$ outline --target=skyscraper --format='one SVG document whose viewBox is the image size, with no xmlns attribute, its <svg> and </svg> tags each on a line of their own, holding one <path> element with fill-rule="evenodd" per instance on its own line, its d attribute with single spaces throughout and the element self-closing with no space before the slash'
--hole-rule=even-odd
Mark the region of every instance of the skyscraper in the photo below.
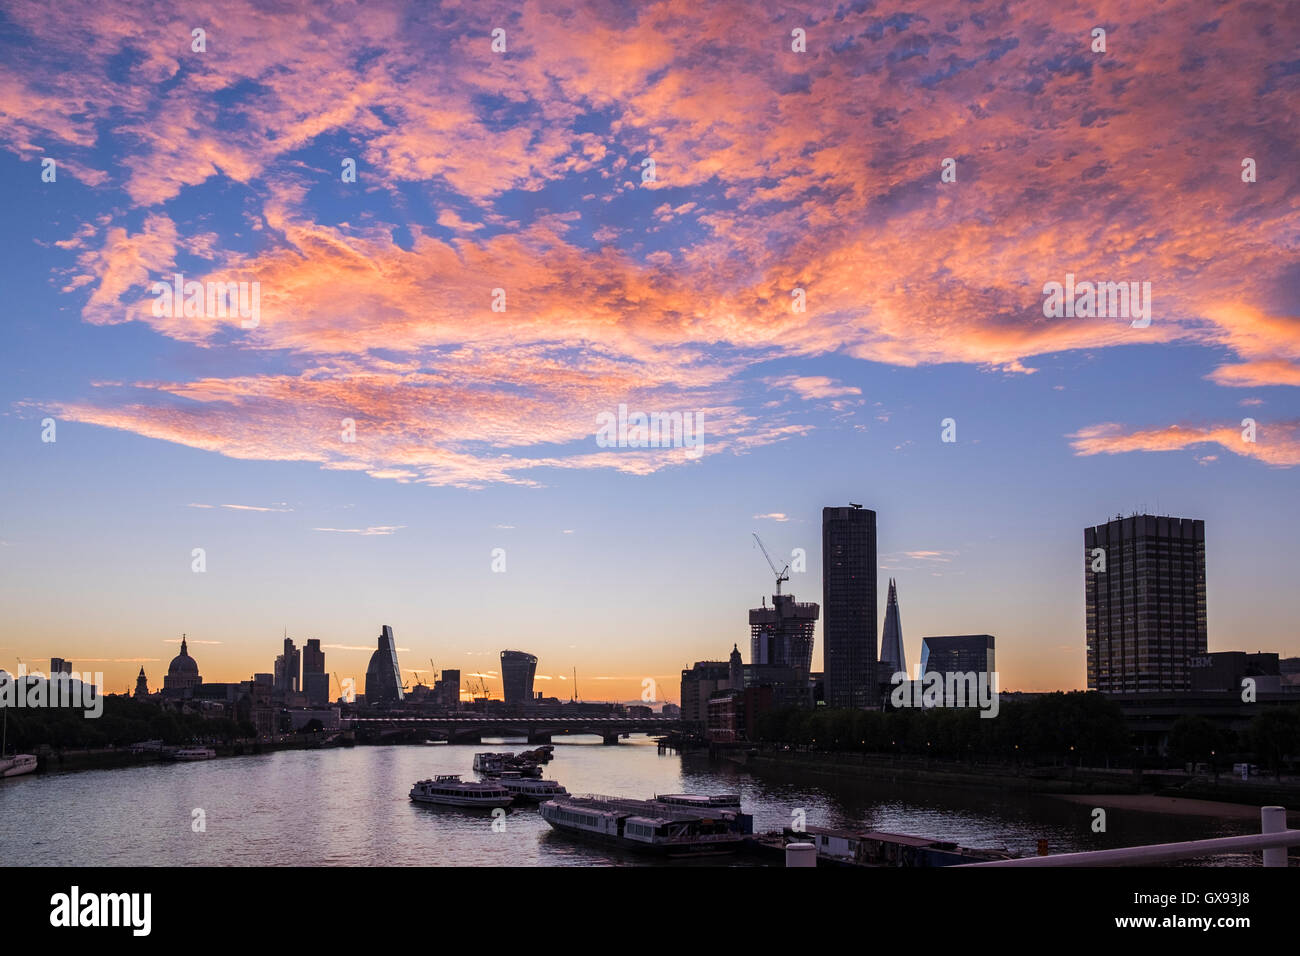
<svg viewBox="0 0 1300 956">
<path fill-rule="evenodd" d="M 329 703 L 329 676 L 325 668 L 325 656 L 321 648 L 319 639 L 308 639 L 302 651 L 302 688 L 311 706 L 323 706 Z"/>
<path fill-rule="evenodd" d="M 404 696 L 392 628 L 384 624 L 379 637 L 377 650 L 372 654 L 366 674 L 365 697 L 368 704 L 401 702 Z"/>
<path fill-rule="evenodd" d="M 1189 659 L 1208 651 L 1204 520 L 1145 515 L 1134 515 L 1084 530 L 1084 573 L 1085 579 L 1088 689 L 1114 694 L 1180 691 L 1190 688 Z"/>
<path fill-rule="evenodd" d="M 848 507 L 824 507 L 823 513 L 823 613 L 825 695 L 827 706 L 858 708 L 878 703 L 878 694 L 875 687 L 876 635 L 876 513 L 853 504 Z"/>
<path fill-rule="evenodd" d="M 891 578 L 889 584 L 886 613 L 880 651 L 880 680 L 887 680 L 897 673 L 907 671 L 895 581 Z"/>
<path fill-rule="evenodd" d="M 524 652 L 504 649 L 501 653 L 501 671 L 505 701 L 507 705 L 522 706 L 532 700 L 534 677 L 538 660 L 536 656 Z"/>
<path fill-rule="evenodd" d="M 301 689 L 301 651 L 295 648 L 294 642 L 285 635 L 283 643 L 283 652 L 276 662 L 276 690 L 281 694 L 297 692 Z"/>
</svg>

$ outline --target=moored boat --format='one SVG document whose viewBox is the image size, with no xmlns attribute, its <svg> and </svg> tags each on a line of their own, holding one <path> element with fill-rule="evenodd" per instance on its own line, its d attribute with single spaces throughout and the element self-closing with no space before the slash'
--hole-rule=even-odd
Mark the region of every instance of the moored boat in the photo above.
<svg viewBox="0 0 1300 956">
<path fill-rule="evenodd" d="M 497 779 L 501 786 L 511 793 L 517 802 L 541 803 L 546 800 L 569 795 L 567 790 L 558 781 L 526 778 L 522 776 L 516 771 L 503 771 Z"/>
<path fill-rule="evenodd" d="M 466 782 L 461 781 L 460 776 L 456 775 L 441 775 L 414 783 L 409 795 L 412 801 L 433 804 L 464 807 L 493 809 L 509 807 L 514 799 L 511 793 L 499 784 Z"/>
<path fill-rule="evenodd" d="M 662 804 L 700 810 L 707 810 L 726 809 L 739 812 L 741 805 L 741 799 L 739 793 L 728 793 L 711 795 L 693 794 L 669 794 L 657 795 L 653 800 Z"/>
<path fill-rule="evenodd" d="M 752 816 L 720 808 L 699 810 L 663 804 L 655 800 L 639 800 L 596 795 L 557 797 L 540 805 L 541 816 L 555 829 L 568 835 L 640 852 L 676 856 L 721 854 L 735 852 L 752 834 Z"/>
<path fill-rule="evenodd" d="M 8 757 L 0 757 L 0 778 L 14 777 L 34 772 L 37 768 L 38 761 L 36 756 L 27 754 L 18 754 Z"/>
</svg>

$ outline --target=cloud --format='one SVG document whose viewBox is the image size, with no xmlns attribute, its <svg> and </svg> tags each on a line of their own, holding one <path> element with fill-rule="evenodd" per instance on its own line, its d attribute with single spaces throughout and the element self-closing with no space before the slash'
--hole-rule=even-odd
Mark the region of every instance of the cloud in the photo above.
<svg viewBox="0 0 1300 956">
<path fill-rule="evenodd" d="M 424 5 L 324 3 L 274 9 L 235 0 L 213 13 L 208 54 L 189 51 L 190 15 L 157 0 L 129 8 L 113 1 L 14 6 L 0 42 L 0 147 L 31 163 L 50 152 L 89 194 L 88 216 L 56 244 L 56 285 L 91 325 L 134 323 L 201 356 L 204 372 L 187 381 L 143 382 L 57 403 L 67 418 L 245 459 L 309 461 L 390 481 L 456 485 L 539 484 L 541 469 L 608 469 L 636 475 L 693 464 L 686 456 L 590 452 L 593 414 L 615 406 L 706 410 L 709 455 L 744 451 L 810 431 L 813 424 L 760 406 L 796 397 L 847 415 L 863 390 L 822 374 L 751 378 L 756 367 L 826 355 L 907 368 L 949 363 L 1026 376 L 1041 357 L 1072 350 L 1183 343 L 1213 354 L 1210 381 L 1226 387 L 1300 386 L 1293 203 L 1300 180 L 1285 119 L 1300 89 L 1293 63 L 1298 31 L 1283 2 L 1218 11 L 1210 40 L 1202 4 L 1180 0 L 1123 13 L 1125 39 L 1097 58 L 1080 35 L 1080 6 L 974 8 L 953 0 L 914 16 L 902 1 L 746 11 L 723 2 L 558 5 L 543 2 Z M 1041 288 L 1069 272 L 1099 281 L 1151 281 L 1154 322 L 1043 318 Z M 178 271 L 199 281 L 259 283 L 261 321 L 245 330 L 237 317 L 152 315 L 151 286 Z M 510 53 L 491 54 L 482 27 L 507 24 Z M 1243 185 L 1238 164 L 1244 149 L 1260 160 L 1260 181 Z M 784 48 L 792 22 L 810 30 L 806 55 Z M 213 225 L 212 197 L 219 193 L 241 226 Z M 355 448 L 335 440 L 346 417 L 358 422 Z M 941 158 L 957 159 L 957 183 L 939 182 Z M 357 159 L 358 182 L 340 182 L 341 158 Z M 656 182 L 640 182 L 642 159 L 656 159 Z M 506 312 L 491 311 L 494 288 L 506 289 Z M 794 312 L 790 291 L 804 288 L 808 310 Z"/>
<path fill-rule="evenodd" d="M 1231 453 L 1281 467 L 1300 465 L 1300 420 L 1258 423 L 1255 433 L 1255 441 L 1247 441 L 1243 436 L 1245 429 L 1239 425 L 1171 425 L 1160 428 L 1131 428 L 1115 423 L 1103 423 L 1086 427 L 1069 436 L 1076 455 L 1117 454 L 1136 451 L 1153 452 L 1174 451 L 1214 444 Z M 1216 455 L 1205 460 L 1215 460 Z"/>
<path fill-rule="evenodd" d="M 391 535 L 407 526 L 371 526 L 373 527 L 348 529 L 328 528 L 314 528 L 313 530 L 321 532 L 329 532 L 351 534 L 357 534 L 365 536 L 380 535 Z"/>
<path fill-rule="evenodd" d="M 785 522 L 789 520 L 789 516 L 784 513 L 768 513 L 766 514 L 756 514 L 752 516 L 754 519 L 763 520 L 772 520 L 778 522 Z"/>
</svg>

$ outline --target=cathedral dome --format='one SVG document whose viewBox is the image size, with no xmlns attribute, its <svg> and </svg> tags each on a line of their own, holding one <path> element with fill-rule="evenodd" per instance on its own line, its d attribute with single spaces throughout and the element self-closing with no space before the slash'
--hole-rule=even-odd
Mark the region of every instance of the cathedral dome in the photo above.
<svg viewBox="0 0 1300 956">
<path fill-rule="evenodd" d="M 198 669 L 196 661 L 188 655 L 186 639 L 183 637 L 180 654 L 173 658 L 168 669 L 169 676 L 185 677 L 198 675 Z"/>
</svg>

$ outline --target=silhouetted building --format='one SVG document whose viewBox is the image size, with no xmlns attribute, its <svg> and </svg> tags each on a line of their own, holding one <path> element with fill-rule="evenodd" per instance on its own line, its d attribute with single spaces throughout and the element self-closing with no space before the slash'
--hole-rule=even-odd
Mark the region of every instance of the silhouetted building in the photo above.
<svg viewBox="0 0 1300 956">
<path fill-rule="evenodd" d="M 169 697 L 183 697 L 190 696 L 194 690 L 202 681 L 196 661 L 188 655 L 186 635 L 183 635 L 180 652 L 170 663 L 167 674 L 164 678 L 163 695 Z"/>
<path fill-rule="evenodd" d="M 920 671 L 923 681 L 926 674 L 937 673 L 942 676 L 946 695 L 949 684 L 948 675 L 988 674 L 989 690 L 998 690 L 992 676 L 995 669 L 995 638 L 990 635 L 977 635 L 934 636 L 922 638 L 921 646 Z M 975 699 L 974 694 L 978 692 L 978 684 L 962 683 L 967 705 Z M 945 696 L 942 701 L 946 705 L 953 705 Z"/>
<path fill-rule="evenodd" d="M 60 674 L 72 675 L 72 662 L 58 657 L 52 657 L 50 663 L 50 677 Z"/>
<path fill-rule="evenodd" d="M 302 687 L 310 707 L 318 708 L 329 705 L 330 679 L 325 667 L 325 655 L 321 647 L 319 639 L 308 639 L 302 651 Z"/>
<path fill-rule="evenodd" d="M 461 673 L 459 669 L 444 669 L 441 673 L 441 678 L 435 682 L 433 696 L 435 705 L 450 710 L 458 709 L 460 705 L 460 697 Z"/>
<path fill-rule="evenodd" d="M 714 661 L 703 661 L 694 663 L 692 669 L 683 669 L 681 680 L 681 719 L 690 724 L 697 725 L 696 729 L 703 729 L 707 721 L 708 713 L 708 701 L 719 688 L 726 689 L 729 683 L 730 673 L 730 662 Z"/>
<path fill-rule="evenodd" d="M 1200 655 L 1189 660 L 1189 674 L 1190 690 L 1196 692 L 1221 691 L 1236 695 L 1242 694 L 1245 679 L 1249 678 L 1253 681 L 1256 694 L 1282 692 L 1283 684 L 1280 669 L 1279 655 L 1275 653 L 1249 653 L 1241 651 L 1226 651 Z"/>
<path fill-rule="evenodd" d="M 530 653 L 512 650 L 503 650 L 500 656 L 504 699 L 507 706 L 524 706 L 533 700 L 533 685 L 538 658 Z"/>
<path fill-rule="evenodd" d="M 877 590 L 876 512 L 854 505 L 847 507 L 824 507 L 823 512 L 823 617 L 825 693 L 827 706 L 860 708 L 875 705 L 880 701 L 875 683 Z"/>
<path fill-rule="evenodd" d="M 365 701 L 367 705 L 402 702 L 404 695 L 392 628 L 384 624 L 379 637 L 377 650 L 371 656 L 366 674 Z"/>
<path fill-rule="evenodd" d="M 895 581 L 891 578 L 889 582 L 886 612 L 881 643 L 879 676 L 880 680 L 887 680 L 897 673 L 903 673 L 907 670 Z"/>
<path fill-rule="evenodd" d="M 143 667 L 141 667 L 136 683 L 133 698 L 140 700 L 145 699 L 149 694 L 146 675 Z"/>
<path fill-rule="evenodd" d="M 1181 691 L 1189 689 L 1189 659 L 1207 652 L 1205 534 L 1203 520 L 1137 514 L 1084 530 L 1088 689 L 1117 694 Z"/>
<path fill-rule="evenodd" d="M 301 676 L 301 652 L 295 648 L 294 642 L 286 636 L 283 642 L 283 653 L 275 659 L 275 681 L 276 689 L 282 696 L 297 692 L 302 689 Z"/>
<path fill-rule="evenodd" d="M 809 704 L 808 683 L 816 624 L 819 612 L 818 604 L 796 602 L 793 595 L 772 595 L 772 605 L 748 610 L 751 633 L 751 663 L 747 670 L 748 677 L 736 682 L 730 672 L 730 660 L 728 679 L 731 690 L 743 690 L 746 684 L 771 687 L 779 706 L 805 706 Z"/>
</svg>

